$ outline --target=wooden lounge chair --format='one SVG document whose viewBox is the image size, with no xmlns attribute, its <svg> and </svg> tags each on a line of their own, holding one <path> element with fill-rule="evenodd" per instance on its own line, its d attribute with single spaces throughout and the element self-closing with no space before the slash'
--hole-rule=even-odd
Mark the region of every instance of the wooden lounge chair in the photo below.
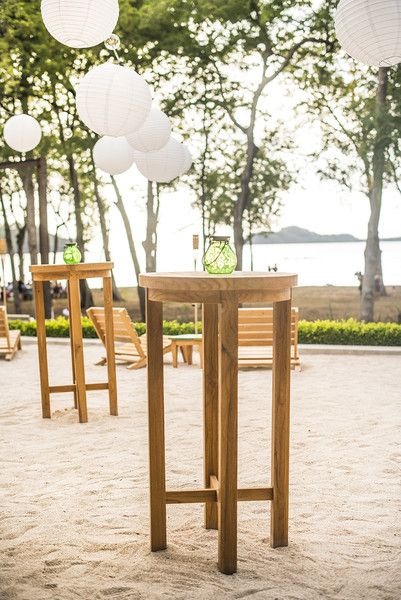
<svg viewBox="0 0 401 600">
<path fill-rule="evenodd" d="M 128 363 L 127 369 L 138 369 L 146 366 L 147 362 L 147 351 L 146 334 L 139 337 L 125 308 L 113 308 L 114 337 L 115 341 L 115 353 L 116 361 L 124 363 Z M 104 309 L 100 307 L 92 307 L 87 310 L 87 314 L 93 324 L 99 338 L 105 347 L 105 322 Z M 172 346 L 171 340 L 167 337 L 163 337 L 163 354 L 171 352 Z M 102 359 L 96 364 L 103 365 L 107 362 L 106 357 L 102 357 Z"/>
<path fill-rule="evenodd" d="M 272 367 L 273 320 L 273 308 L 239 308 L 239 341 L 238 355 L 240 367 Z M 298 308 L 292 308 L 291 329 L 291 368 L 300 368 L 300 361 L 298 351 Z"/>
<path fill-rule="evenodd" d="M 5 360 L 9 361 L 13 358 L 17 351 L 21 349 L 21 332 L 18 330 L 10 330 L 8 326 L 8 320 L 6 308 L 2 305 L 0 308 L 0 356 L 4 356 Z"/>
</svg>

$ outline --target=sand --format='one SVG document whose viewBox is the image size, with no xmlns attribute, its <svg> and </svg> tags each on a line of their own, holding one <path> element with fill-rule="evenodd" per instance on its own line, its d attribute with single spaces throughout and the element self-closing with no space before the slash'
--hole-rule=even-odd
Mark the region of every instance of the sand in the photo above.
<svg viewBox="0 0 401 600">
<path fill-rule="evenodd" d="M 1 600 L 140 599 L 238 598 L 267 599 L 401 599 L 401 358 L 388 356 L 305 356 L 302 372 L 293 374 L 291 466 L 290 547 L 274 550 L 269 547 L 269 503 L 240 503 L 239 508 L 238 574 L 226 577 L 216 570 L 217 532 L 204 531 L 201 505 L 168 506 L 168 551 L 152 554 L 149 550 L 147 476 L 146 373 L 118 367 L 120 417 L 109 417 L 105 392 L 89 393 L 89 424 L 80 425 L 68 395 L 52 396 L 53 420 L 41 420 L 36 347 L 28 345 L 10 365 L 0 361 L 1 400 L 0 435 L 0 596 Z M 202 486 L 201 369 L 182 365 L 175 371 L 169 364 L 165 368 L 167 451 L 167 477 L 169 487 Z M 270 372 L 260 370 L 240 372 L 240 460 L 239 477 L 241 485 L 269 485 Z M 50 345 L 52 383 L 69 382 L 69 347 Z M 97 381 L 105 377 L 105 368 L 92 366 L 101 349 L 92 345 L 86 349 L 88 380 Z"/>
</svg>

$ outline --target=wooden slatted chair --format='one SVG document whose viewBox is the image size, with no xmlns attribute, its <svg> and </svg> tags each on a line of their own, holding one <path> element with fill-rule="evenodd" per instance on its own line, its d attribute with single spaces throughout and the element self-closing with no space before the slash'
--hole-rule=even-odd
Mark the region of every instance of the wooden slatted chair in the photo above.
<svg viewBox="0 0 401 600">
<path fill-rule="evenodd" d="M 273 308 L 239 308 L 239 331 L 238 336 L 239 347 L 239 367 L 272 367 L 273 321 Z M 300 369 L 300 362 L 298 350 L 298 308 L 292 308 L 291 323 L 291 367 Z"/>
<path fill-rule="evenodd" d="M 6 308 L 2 305 L 0 308 L 0 356 L 4 356 L 5 360 L 9 361 L 13 358 L 17 351 L 21 349 L 21 332 L 18 330 L 10 330 L 8 326 L 8 320 Z"/>
<path fill-rule="evenodd" d="M 147 351 L 146 334 L 139 337 L 125 308 L 113 308 L 114 337 L 115 343 L 115 353 L 116 361 L 124 363 L 128 363 L 127 369 L 138 369 L 146 366 L 147 362 Z M 104 309 L 100 307 L 92 307 L 87 310 L 87 314 L 93 324 L 97 335 L 105 347 L 105 322 Z M 165 354 L 172 351 L 172 341 L 168 338 L 163 336 L 163 353 Z M 106 356 L 101 359 L 97 364 L 104 365 L 107 361 Z"/>
</svg>

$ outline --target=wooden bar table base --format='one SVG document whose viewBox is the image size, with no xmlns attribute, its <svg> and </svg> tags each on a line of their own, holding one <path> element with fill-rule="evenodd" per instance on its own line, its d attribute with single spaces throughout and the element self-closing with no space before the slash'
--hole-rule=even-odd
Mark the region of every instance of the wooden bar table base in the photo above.
<svg viewBox="0 0 401 600">
<path fill-rule="evenodd" d="M 36 265 L 30 267 L 33 279 L 36 313 L 39 362 L 43 418 L 51 418 L 50 399 L 50 394 L 55 393 L 74 392 L 74 405 L 78 410 L 80 423 L 88 422 L 86 391 L 103 390 L 109 390 L 110 415 L 117 415 L 117 392 L 114 347 L 114 337 L 112 303 L 112 281 L 111 276 L 113 263 L 107 263 L 82 263 L 75 265 Z M 71 353 L 73 383 L 68 385 L 49 385 L 48 362 L 47 351 L 43 285 L 45 281 L 62 280 L 67 280 L 70 329 Z M 80 279 L 103 278 L 103 285 L 106 331 L 108 381 L 103 383 L 86 383 L 84 364 L 80 298 Z"/>
<path fill-rule="evenodd" d="M 271 501 L 271 527 L 270 538 L 272 547 L 286 546 L 288 541 L 289 437 L 290 365 L 291 331 L 291 292 L 297 281 L 297 276 L 292 274 L 249 273 L 241 272 L 226 276 L 195 273 L 163 273 L 141 274 L 139 284 L 146 288 L 147 298 L 148 393 L 151 537 L 151 551 L 163 550 L 167 546 L 166 523 L 166 505 L 178 503 L 205 503 L 205 528 L 218 530 L 218 567 L 222 573 L 231 574 L 237 571 L 237 501 Z M 165 473 L 162 302 L 203 303 L 203 333 L 204 457 L 204 489 L 166 490 Z M 244 302 L 273 302 L 273 359 L 271 487 L 238 489 L 237 477 L 238 351 L 238 305 Z"/>
</svg>

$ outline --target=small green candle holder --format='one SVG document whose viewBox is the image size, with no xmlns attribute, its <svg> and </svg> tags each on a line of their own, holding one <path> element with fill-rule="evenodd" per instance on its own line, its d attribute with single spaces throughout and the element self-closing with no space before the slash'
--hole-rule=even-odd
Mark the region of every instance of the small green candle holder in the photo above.
<svg viewBox="0 0 401 600">
<path fill-rule="evenodd" d="M 227 236 L 210 236 L 210 244 L 203 257 L 203 263 L 207 272 L 210 274 L 231 274 L 234 270 L 237 264 L 237 260 L 236 255 L 229 243 L 230 238 Z"/>
<path fill-rule="evenodd" d="M 80 263 L 82 258 L 81 253 L 78 247 L 76 242 L 70 242 L 65 244 L 64 249 L 63 258 L 65 263 L 69 265 L 78 264 Z"/>
</svg>

